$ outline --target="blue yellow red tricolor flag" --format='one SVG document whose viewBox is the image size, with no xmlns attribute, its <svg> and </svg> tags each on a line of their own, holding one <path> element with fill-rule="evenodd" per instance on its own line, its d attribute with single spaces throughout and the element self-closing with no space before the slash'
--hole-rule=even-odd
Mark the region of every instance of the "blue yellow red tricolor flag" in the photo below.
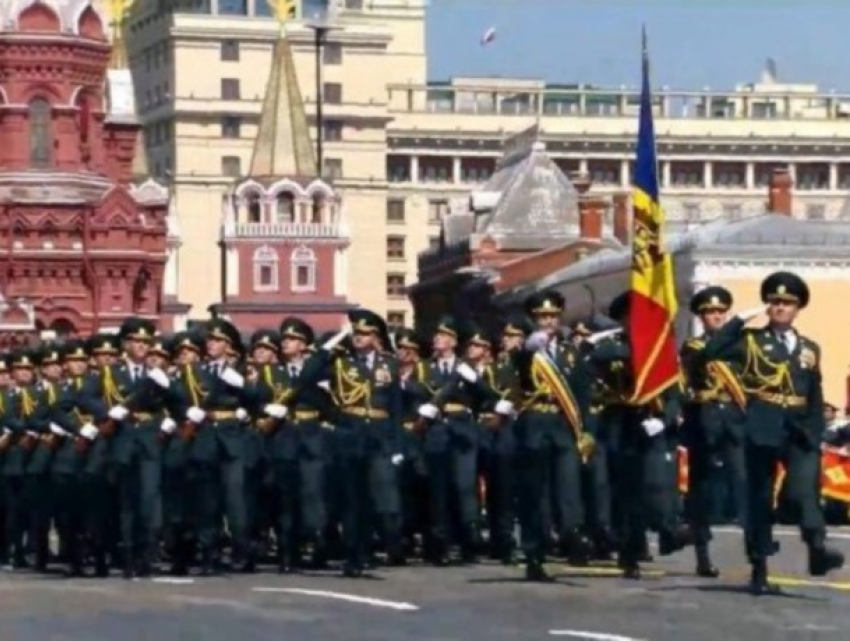
<svg viewBox="0 0 850 641">
<path fill-rule="evenodd" d="M 658 173 L 646 33 L 644 29 L 642 57 L 642 86 L 639 111 L 639 126 L 634 177 L 633 210 L 633 237 L 628 334 L 632 352 L 635 386 L 632 401 L 637 404 L 645 404 L 679 381 L 679 365 L 673 326 L 677 308 L 672 261 L 663 244 L 664 216 L 659 197 Z"/>
</svg>

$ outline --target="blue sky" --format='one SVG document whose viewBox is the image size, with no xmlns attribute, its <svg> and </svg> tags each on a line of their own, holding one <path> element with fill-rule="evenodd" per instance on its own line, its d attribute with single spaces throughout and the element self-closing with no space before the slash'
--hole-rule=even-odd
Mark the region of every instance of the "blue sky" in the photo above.
<svg viewBox="0 0 850 641">
<path fill-rule="evenodd" d="M 776 59 L 779 81 L 816 83 L 822 88 L 850 92 L 850 0 L 565 0 L 431 0 L 428 17 L 429 79 L 440 80 L 457 75 L 508 76 L 542 78 L 563 83 L 584 82 L 608 86 L 635 85 L 639 82 L 640 24 L 648 28 L 654 87 L 665 85 L 678 89 L 731 88 L 735 83 L 757 81 L 768 57 Z M 479 38 L 490 25 L 497 28 L 497 39 L 489 47 L 480 47 Z"/>
</svg>

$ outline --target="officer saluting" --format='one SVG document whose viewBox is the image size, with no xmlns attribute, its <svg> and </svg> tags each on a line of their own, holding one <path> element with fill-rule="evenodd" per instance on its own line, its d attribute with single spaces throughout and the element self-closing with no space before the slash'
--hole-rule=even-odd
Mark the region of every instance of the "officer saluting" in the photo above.
<svg viewBox="0 0 850 641">
<path fill-rule="evenodd" d="M 808 305 L 810 295 L 808 286 L 798 275 L 788 272 L 776 272 L 767 277 L 761 285 L 761 299 L 767 306 L 768 325 L 760 328 L 746 328 L 744 323 L 762 313 L 763 307 L 743 313 L 732 319 L 707 342 L 705 349 L 707 359 L 736 362 L 742 368 L 741 379 L 747 394 L 748 410 L 745 423 L 744 448 L 747 473 L 748 517 L 745 528 L 746 549 L 752 566 L 750 590 L 757 595 L 774 590 L 768 583 L 767 558 L 776 551 L 772 533 L 773 492 L 778 462 L 783 461 L 787 469 L 786 484 L 788 500 L 798 508 L 802 536 L 809 549 L 809 573 L 814 576 L 822 576 L 844 564 L 843 554 L 825 545 L 826 531 L 819 497 L 820 453 L 819 446 L 824 429 L 823 398 L 819 345 L 795 330 L 793 325 L 798 313 Z"/>
<path fill-rule="evenodd" d="M 732 294 L 724 287 L 712 286 L 700 291 L 691 298 L 690 310 L 702 323 L 704 333 L 687 341 L 682 347 L 680 357 L 688 388 L 687 398 L 684 407 L 683 443 L 688 449 L 688 483 L 687 514 L 693 532 L 697 563 L 696 574 L 711 579 L 720 574 L 711 562 L 708 545 L 711 538 L 710 525 L 710 513 L 712 477 L 715 461 L 722 460 L 734 479 L 733 493 L 739 523 L 746 522 L 745 505 L 746 489 L 742 442 L 746 405 L 746 398 L 734 365 L 720 361 L 708 362 L 705 358 L 705 345 L 727 320 L 727 314 L 733 303 Z"/>
</svg>

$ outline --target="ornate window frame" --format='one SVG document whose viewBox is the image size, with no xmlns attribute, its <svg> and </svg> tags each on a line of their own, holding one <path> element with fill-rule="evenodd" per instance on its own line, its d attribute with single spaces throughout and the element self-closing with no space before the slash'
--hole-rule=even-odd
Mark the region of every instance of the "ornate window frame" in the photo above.
<svg viewBox="0 0 850 641">
<path fill-rule="evenodd" d="M 317 257 L 315 251 L 311 248 L 305 245 L 301 245 L 293 250 L 290 257 L 291 285 L 292 292 L 297 293 L 302 293 L 315 292 L 317 288 Z M 303 269 L 307 269 L 307 280 L 306 284 L 299 283 L 299 271 Z"/>
<path fill-rule="evenodd" d="M 263 245 L 255 250 L 253 256 L 253 290 L 256 292 L 275 292 L 279 291 L 279 256 L 277 251 L 268 245 Z M 271 268 L 271 283 L 263 283 L 262 275 L 264 268 Z"/>
</svg>

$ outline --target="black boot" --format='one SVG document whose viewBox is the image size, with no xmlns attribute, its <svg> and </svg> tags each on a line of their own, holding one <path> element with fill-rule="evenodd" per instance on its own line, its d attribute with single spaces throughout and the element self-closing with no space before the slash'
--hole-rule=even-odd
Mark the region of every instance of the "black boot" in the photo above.
<svg viewBox="0 0 850 641">
<path fill-rule="evenodd" d="M 693 543 L 693 538 L 689 526 L 682 524 L 671 530 L 664 530 L 659 533 L 659 554 L 662 556 L 668 556 L 680 550 Z"/>
<path fill-rule="evenodd" d="M 821 577 L 827 575 L 830 571 L 840 569 L 844 564 L 844 556 L 839 550 L 822 545 L 813 545 L 809 547 L 809 572 L 811 576 Z"/>
<path fill-rule="evenodd" d="M 766 559 L 760 558 L 751 560 L 752 566 L 751 573 L 751 577 L 749 585 L 749 591 L 754 596 L 759 596 L 779 593 L 778 589 L 768 583 L 768 571 Z"/>
<path fill-rule="evenodd" d="M 549 576 L 544 567 L 542 558 L 536 556 L 530 556 L 527 561 L 525 579 L 530 582 L 548 583 L 553 581 L 552 577 Z"/>
<path fill-rule="evenodd" d="M 695 549 L 697 565 L 696 566 L 696 572 L 697 576 L 705 578 L 717 578 L 721 572 L 712 564 L 707 545 L 697 545 Z"/>
</svg>

